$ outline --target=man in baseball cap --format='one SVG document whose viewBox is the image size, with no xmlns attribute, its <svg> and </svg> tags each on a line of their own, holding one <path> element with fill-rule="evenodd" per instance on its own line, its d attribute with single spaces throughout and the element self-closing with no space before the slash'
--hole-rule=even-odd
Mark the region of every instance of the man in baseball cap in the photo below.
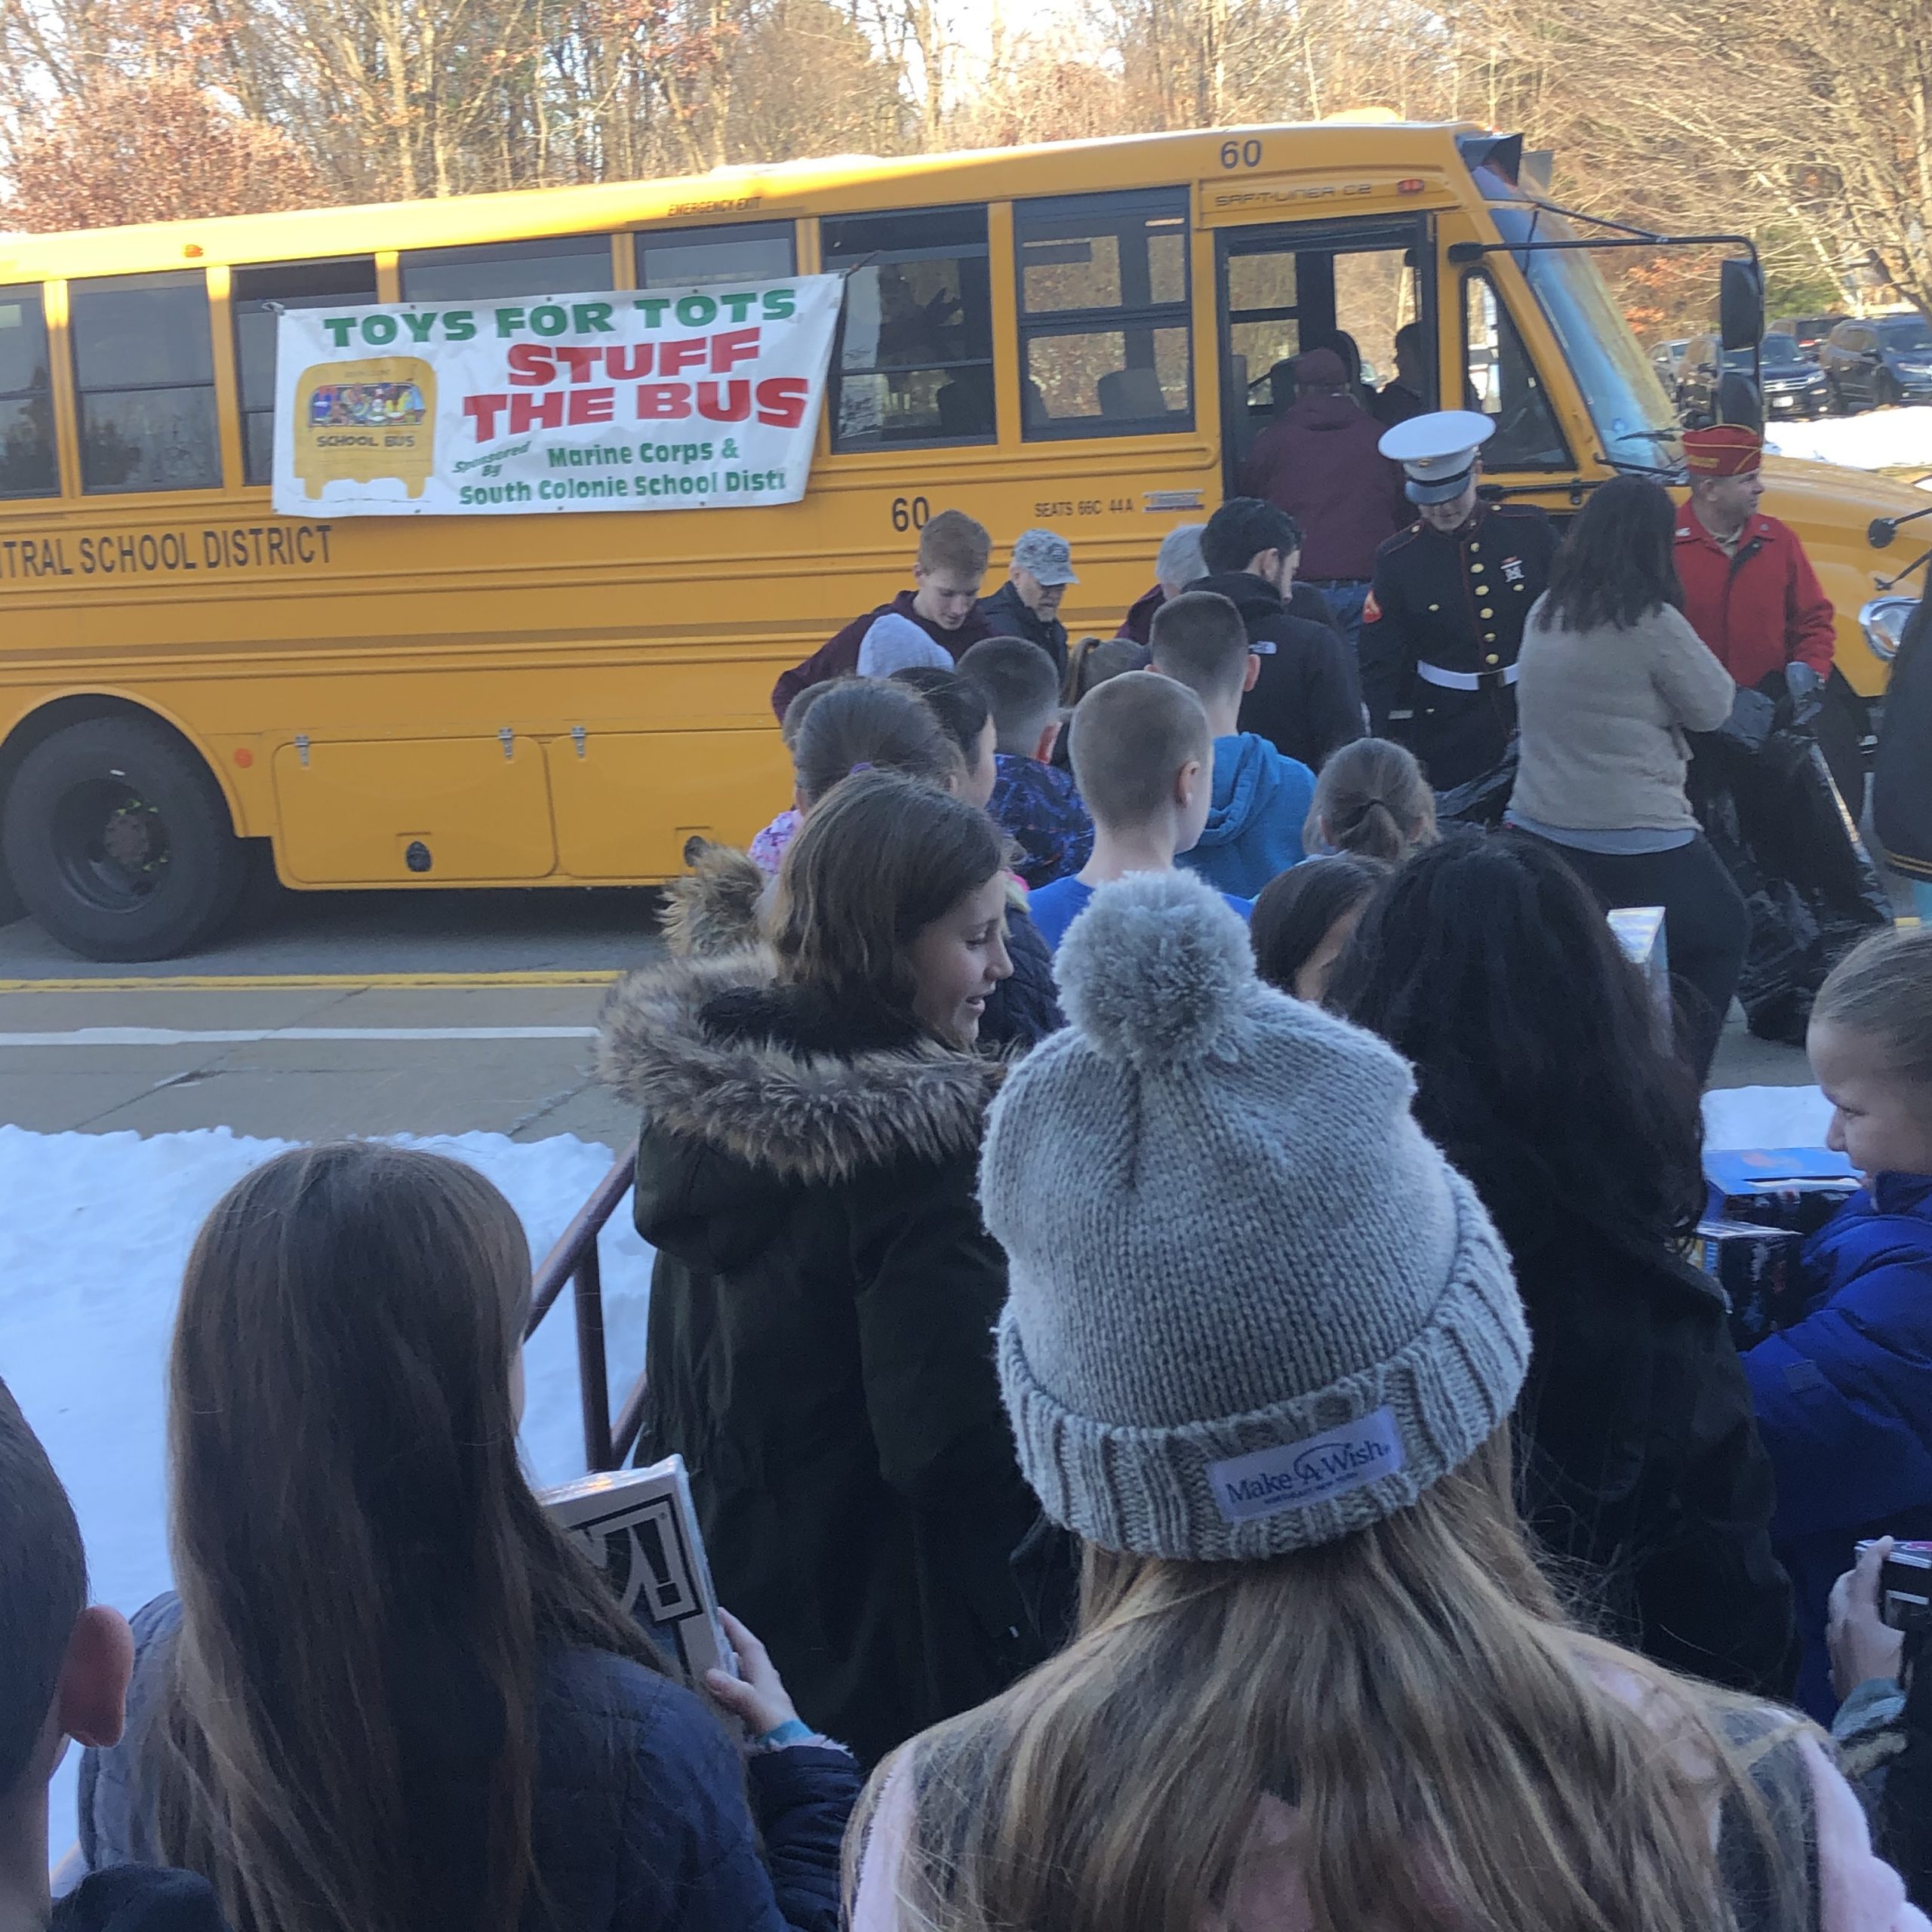
<svg viewBox="0 0 1932 1932">
<path fill-rule="evenodd" d="M 1070 546 L 1064 537 L 1048 529 L 1035 528 L 1023 531 L 1013 544 L 1008 581 L 978 604 L 979 614 L 989 627 L 987 635 L 1020 637 L 1038 645 L 1052 659 L 1057 674 L 1064 680 L 1069 660 L 1067 632 L 1057 615 L 1066 586 L 1079 581 L 1072 567 Z"/>
</svg>

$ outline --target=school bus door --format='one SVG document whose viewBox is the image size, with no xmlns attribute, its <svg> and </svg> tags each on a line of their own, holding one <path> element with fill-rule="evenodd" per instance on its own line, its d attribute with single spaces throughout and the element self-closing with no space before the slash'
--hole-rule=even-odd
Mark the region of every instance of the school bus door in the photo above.
<svg viewBox="0 0 1932 1932">
<path fill-rule="evenodd" d="M 1223 374 L 1223 442 L 1226 494 L 1238 494 L 1241 464 L 1260 429 L 1293 399 L 1283 365 L 1305 349 L 1335 344 L 1338 334 L 1353 340 L 1373 387 L 1384 385 L 1394 377 L 1393 337 L 1404 323 L 1419 322 L 1426 342 L 1436 337 L 1435 302 L 1430 219 L 1420 215 L 1226 228 L 1217 232 L 1220 351 Z M 1433 356 L 1427 358 L 1427 407 L 1437 407 Z"/>
</svg>

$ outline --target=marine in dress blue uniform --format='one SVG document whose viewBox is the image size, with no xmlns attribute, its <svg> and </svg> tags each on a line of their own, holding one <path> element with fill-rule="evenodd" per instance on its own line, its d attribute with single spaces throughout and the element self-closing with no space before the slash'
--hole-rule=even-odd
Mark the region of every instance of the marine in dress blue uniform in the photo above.
<svg viewBox="0 0 1932 1932">
<path fill-rule="evenodd" d="M 1374 731 L 1408 744 L 1439 791 L 1481 776 L 1500 762 L 1515 727 L 1517 658 L 1527 612 L 1546 588 L 1558 536 L 1545 512 L 1531 506 L 1484 504 L 1476 494 L 1480 448 L 1495 427 L 1491 419 L 1473 411 L 1437 411 L 1395 425 L 1380 440 L 1380 448 L 1407 471 L 1406 494 L 1423 512 L 1417 521 L 1379 546 L 1359 643 L 1361 687 Z"/>
</svg>

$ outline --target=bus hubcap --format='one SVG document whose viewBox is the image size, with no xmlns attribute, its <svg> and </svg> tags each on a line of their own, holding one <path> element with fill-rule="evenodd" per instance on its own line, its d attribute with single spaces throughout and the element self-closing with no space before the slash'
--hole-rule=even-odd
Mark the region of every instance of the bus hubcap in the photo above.
<svg viewBox="0 0 1932 1932">
<path fill-rule="evenodd" d="M 106 778 L 76 787 L 63 801 L 55 828 L 54 850 L 63 875 L 72 891 L 89 903 L 107 910 L 130 910 L 152 897 L 166 871 L 169 849 L 166 825 L 160 814 L 122 780 Z"/>
</svg>

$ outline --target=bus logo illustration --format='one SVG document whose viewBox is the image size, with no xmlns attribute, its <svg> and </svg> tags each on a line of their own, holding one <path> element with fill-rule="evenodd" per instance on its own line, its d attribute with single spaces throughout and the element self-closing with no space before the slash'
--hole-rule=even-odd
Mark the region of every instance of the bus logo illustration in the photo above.
<svg viewBox="0 0 1932 1932">
<path fill-rule="evenodd" d="M 328 481 L 339 479 L 365 484 L 384 478 L 402 481 L 411 498 L 420 497 L 432 471 L 435 438 L 435 377 L 429 363 L 410 356 L 315 365 L 304 370 L 297 385 L 294 468 L 309 498 L 318 497 Z"/>
</svg>

